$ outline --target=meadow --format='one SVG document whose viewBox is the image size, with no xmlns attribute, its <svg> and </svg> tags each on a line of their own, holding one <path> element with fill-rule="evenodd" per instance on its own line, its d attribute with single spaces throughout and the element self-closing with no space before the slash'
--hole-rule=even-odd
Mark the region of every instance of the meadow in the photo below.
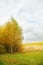
<svg viewBox="0 0 43 65">
<path fill-rule="evenodd" d="M 33 51 L 29 52 L 21 53 L 9 54 L 0 54 L 0 65 L 43 65 L 43 52 L 41 51 Z"/>
</svg>

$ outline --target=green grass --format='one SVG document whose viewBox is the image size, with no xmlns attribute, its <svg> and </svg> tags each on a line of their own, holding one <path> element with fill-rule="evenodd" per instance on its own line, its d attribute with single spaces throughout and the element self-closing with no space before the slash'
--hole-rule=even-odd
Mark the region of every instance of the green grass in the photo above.
<svg viewBox="0 0 43 65">
<path fill-rule="evenodd" d="M 0 54 L 0 65 L 43 65 L 43 52 L 29 52 L 27 53 L 22 53 L 10 54 Z"/>
</svg>

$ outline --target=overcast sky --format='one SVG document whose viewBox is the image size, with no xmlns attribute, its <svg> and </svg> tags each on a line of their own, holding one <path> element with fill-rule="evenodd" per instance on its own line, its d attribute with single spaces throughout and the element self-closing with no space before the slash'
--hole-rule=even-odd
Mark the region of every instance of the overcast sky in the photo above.
<svg viewBox="0 0 43 65">
<path fill-rule="evenodd" d="M 24 38 L 23 42 L 27 42 L 38 41 L 43 41 L 43 0 L 0 0 L 0 22 L 1 26 L 3 24 L 8 20 L 9 20 L 10 16 L 13 16 L 18 22 L 22 27 L 23 29 L 23 34 Z"/>
</svg>

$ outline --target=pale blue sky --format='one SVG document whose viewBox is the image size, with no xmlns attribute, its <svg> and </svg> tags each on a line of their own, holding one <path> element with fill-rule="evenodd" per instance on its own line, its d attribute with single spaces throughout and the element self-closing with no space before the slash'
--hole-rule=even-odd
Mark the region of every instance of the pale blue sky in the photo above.
<svg viewBox="0 0 43 65">
<path fill-rule="evenodd" d="M 23 34 L 24 38 L 23 42 L 27 42 L 38 41 L 43 41 L 43 0 L 0 0 L 0 23 L 1 25 L 5 23 L 6 21 L 10 19 L 10 16 L 14 16 L 14 17 L 22 27 L 23 29 Z"/>
</svg>

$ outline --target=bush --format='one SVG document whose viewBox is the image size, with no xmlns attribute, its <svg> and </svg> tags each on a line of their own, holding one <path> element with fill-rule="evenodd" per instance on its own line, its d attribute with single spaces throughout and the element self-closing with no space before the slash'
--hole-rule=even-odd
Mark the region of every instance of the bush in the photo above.
<svg viewBox="0 0 43 65">
<path fill-rule="evenodd" d="M 23 52 L 23 44 L 18 44 L 13 47 L 13 52 Z"/>
<path fill-rule="evenodd" d="M 2 45 L 0 45 L 0 54 L 5 53 L 7 52 L 5 47 Z"/>
</svg>

